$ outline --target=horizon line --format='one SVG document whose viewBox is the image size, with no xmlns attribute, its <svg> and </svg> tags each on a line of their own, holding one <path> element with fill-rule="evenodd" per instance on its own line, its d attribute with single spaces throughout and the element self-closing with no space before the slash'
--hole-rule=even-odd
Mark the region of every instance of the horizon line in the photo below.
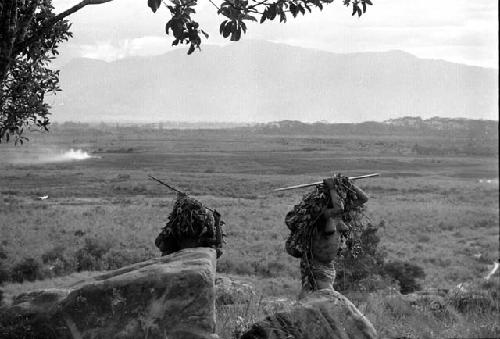
<svg viewBox="0 0 500 339">
<path fill-rule="evenodd" d="M 352 124 L 375 123 L 384 123 L 406 119 L 414 119 L 423 121 L 427 121 L 441 119 L 441 120 L 472 121 L 495 122 L 499 122 L 499 120 L 478 118 L 479 119 L 474 119 L 463 117 L 451 117 L 435 116 L 428 118 L 423 118 L 420 116 L 402 116 L 383 120 L 368 120 L 356 122 L 351 121 L 349 122 L 334 122 L 325 120 L 311 121 L 313 122 L 294 119 L 287 119 L 268 121 L 240 121 L 198 120 L 189 121 L 187 120 L 90 120 L 86 121 L 76 120 L 51 121 L 50 125 L 70 123 L 81 124 L 159 124 L 163 123 L 172 124 L 182 124 L 191 125 L 196 124 L 219 125 L 225 125 L 250 126 L 270 124 L 284 122 L 296 122 L 304 124 L 331 124 Z"/>
</svg>

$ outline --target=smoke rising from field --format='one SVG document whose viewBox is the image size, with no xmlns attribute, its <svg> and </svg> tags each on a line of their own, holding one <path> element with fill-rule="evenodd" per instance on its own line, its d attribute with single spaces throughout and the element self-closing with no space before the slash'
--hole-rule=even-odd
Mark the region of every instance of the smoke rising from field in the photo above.
<svg viewBox="0 0 500 339">
<path fill-rule="evenodd" d="M 75 149 L 71 148 L 68 150 L 40 149 L 33 149 L 29 150 L 29 151 L 11 154 L 11 157 L 7 157 L 7 163 L 16 164 L 32 164 L 61 163 L 66 162 L 81 161 L 93 158 L 99 158 L 92 155 L 88 152 L 81 149 Z"/>
<path fill-rule="evenodd" d="M 66 161 L 79 160 L 83 160 L 92 158 L 92 157 L 89 153 L 79 149 L 75 150 L 72 147 L 70 150 L 65 152 L 60 155 L 55 157 L 52 161 Z"/>
</svg>

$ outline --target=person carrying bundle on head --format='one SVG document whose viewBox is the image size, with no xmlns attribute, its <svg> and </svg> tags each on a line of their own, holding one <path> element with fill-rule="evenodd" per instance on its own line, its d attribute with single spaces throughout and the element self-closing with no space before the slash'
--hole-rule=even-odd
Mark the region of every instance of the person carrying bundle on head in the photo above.
<svg viewBox="0 0 500 339">
<path fill-rule="evenodd" d="M 347 248 L 355 255 L 359 248 L 358 242 L 355 238 L 361 227 L 360 223 L 361 211 L 368 198 L 366 194 L 346 177 L 339 174 L 331 178 L 325 179 L 322 184 L 318 184 L 313 191 L 303 197 L 302 201 L 298 204 L 286 215 L 285 222 L 291 232 L 286 242 L 286 250 L 290 255 L 301 259 L 300 265 L 302 282 L 302 289 L 301 296 L 308 292 L 324 289 L 333 289 L 335 274 L 334 260 Z"/>
<path fill-rule="evenodd" d="M 165 226 L 155 240 L 155 245 L 159 248 L 163 255 L 171 254 L 185 248 L 204 247 L 216 248 L 217 259 L 222 255 L 222 230 L 223 222 L 219 213 L 215 210 L 211 210 L 205 207 L 197 200 L 182 193 L 178 193 L 173 209 L 169 216 L 168 221 Z"/>
</svg>

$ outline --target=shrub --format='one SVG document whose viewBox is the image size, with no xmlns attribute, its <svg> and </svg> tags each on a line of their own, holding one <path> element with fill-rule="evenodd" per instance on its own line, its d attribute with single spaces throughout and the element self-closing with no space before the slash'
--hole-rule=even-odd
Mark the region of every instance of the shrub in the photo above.
<svg viewBox="0 0 500 339">
<path fill-rule="evenodd" d="M 39 279 L 44 279 L 44 274 L 42 268 L 42 266 L 40 262 L 33 258 L 26 258 L 12 267 L 12 273 L 11 273 L 13 281 L 21 283 L 26 280 L 29 281 L 33 281 Z"/>
<path fill-rule="evenodd" d="M 7 268 L 4 265 L 2 261 L 2 260 L 7 259 L 7 255 L 5 250 L 1 247 L 0 248 L 0 286 L 5 280 L 6 282 L 9 278 L 9 272 Z"/>
<path fill-rule="evenodd" d="M 8 269 L 4 267 L 4 266 L 0 261 L 0 285 L 4 282 L 8 280 L 9 278 L 9 273 Z"/>
<path fill-rule="evenodd" d="M 77 270 L 78 272 L 82 271 L 91 270 L 101 270 L 102 266 L 99 258 L 93 256 L 82 249 L 79 249 L 75 254 L 75 258 L 77 265 Z"/>
<path fill-rule="evenodd" d="M 42 254 L 41 258 L 43 263 L 48 264 L 49 264 L 59 259 L 59 260 L 64 259 L 64 257 L 65 247 L 61 245 L 58 245 Z"/>
<path fill-rule="evenodd" d="M 384 263 L 385 253 L 378 248 L 380 242 L 380 238 L 377 233 L 378 229 L 385 226 L 383 220 L 378 227 L 368 224 L 362 231 L 360 238 L 361 252 L 355 257 L 350 254 L 337 260 L 335 264 L 336 270 L 336 277 L 334 286 L 336 290 L 343 291 L 363 290 L 372 292 L 374 287 L 386 287 L 379 284 L 372 284 L 373 279 L 380 281 L 378 277 L 381 273 L 382 268 Z"/>
<path fill-rule="evenodd" d="M 110 248 L 110 243 L 105 240 L 94 238 L 85 238 L 83 247 L 76 251 L 75 255 L 76 267 L 77 271 L 88 270 L 102 270 L 104 265 L 103 266 L 102 258 L 104 254 L 108 252 Z"/>
<path fill-rule="evenodd" d="M 61 245 L 57 245 L 43 254 L 42 254 L 41 258 L 43 263 L 50 266 L 51 272 L 55 275 L 62 275 L 74 271 L 75 264 L 73 259 L 67 256 L 65 247 Z"/>
<path fill-rule="evenodd" d="M 407 294 L 417 290 L 421 289 L 420 284 L 415 280 L 425 278 L 425 273 L 421 267 L 417 265 L 406 262 L 398 261 L 391 262 L 385 263 L 383 269 L 385 274 L 393 279 L 398 281 L 401 289 L 400 292 L 403 294 Z"/>
</svg>

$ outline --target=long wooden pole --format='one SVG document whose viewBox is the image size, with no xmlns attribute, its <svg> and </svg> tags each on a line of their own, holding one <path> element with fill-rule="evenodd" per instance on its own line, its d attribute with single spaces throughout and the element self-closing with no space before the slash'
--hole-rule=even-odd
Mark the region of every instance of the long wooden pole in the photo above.
<svg viewBox="0 0 500 339">
<path fill-rule="evenodd" d="M 323 183 L 323 181 L 319 181 L 317 182 L 305 184 L 301 184 L 293 186 L 275 189 L 274 192 L 303 188 L 318 185 Z M 369 174 L 360 176 L 348 177 L 349 180 L 353 180 L 354 181 L 356 180 L 368 178 L 380 176 L 380 174 L 378 173 L 371 173 L 373 174 Z"/>
</svg>

